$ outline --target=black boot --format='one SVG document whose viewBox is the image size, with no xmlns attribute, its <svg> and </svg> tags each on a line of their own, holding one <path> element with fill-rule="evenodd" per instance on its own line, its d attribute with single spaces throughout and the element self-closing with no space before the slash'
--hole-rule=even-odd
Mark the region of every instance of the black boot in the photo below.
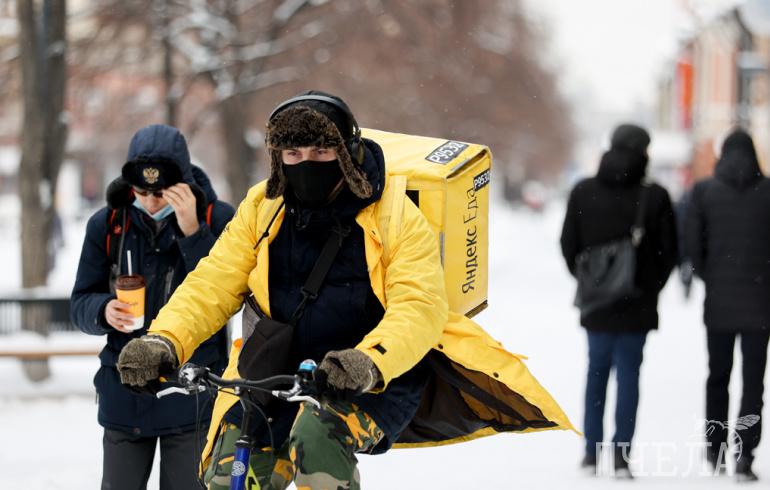
<svg viewBox="0 0 770 490">
<path fill-rule="evenodd" d="M 706 459 L 713 476 L 718 476 L 725 475 L 727 471 L 725 456 L 724 452 L 715 451 L 710 448 L 708 448 L 706 452 Z"/>
<path fill-rule="evenodd" d="M 580 464 L 581 471 L 590 476 L 597 476 L 597 458 L 595 453 L 590 454 L 586 454 L 582 460 Z"/>
<path fill-rule="evenodd" d="M 735 470 L 735 480 L 740 483 L 757 481 L 758 479 L 757 475 L 753 472 L 751 467 L 753 462 L 753 457 L 744 455 L 736 461 Z"/>
<path fill-rule="evenodd" d="M 630 459 L 630 447 L 626 446 L 616 446 L 614 452 L 614 459 L 615 479 L 630 480 L 634 478 L 629 467 L 628 459 Z"/>
</svg>

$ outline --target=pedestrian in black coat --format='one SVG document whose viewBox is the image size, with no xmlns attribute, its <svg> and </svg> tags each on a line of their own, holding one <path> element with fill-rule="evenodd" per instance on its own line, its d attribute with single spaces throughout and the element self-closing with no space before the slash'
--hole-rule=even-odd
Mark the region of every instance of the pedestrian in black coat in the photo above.
<svg viewBox="0 0 770 490">
<path fill-rule="evenodd" d="M 705 282 L 704 322 L 706 326 L 709 357 L 706 412 L 708 421 L 725 423 L 728 415 L 728 387 L 733 361 L 733 352 L 736 336 L 740 335 L 743 358 L 743 394 L 740 411 L 740 417 L 750 417 L 742 423 L 746 428 L 736 433 L 743 439 L 743 452 L 736 468 L 737 478 L 753 480 L 755 476 L 751 470 L 753 451 L 758 445 L 761 434 L 761 417 L 764 376 L 770 332 L 770 180 L 762 175 L 751 136 L 738 128 L 725 139 L 714 177 L 698 182 L 694 188 L 686 226 L 686 244 L 695 272 Z M 722 464 L 720 453 L 727 441 L 727 430 L 713 423 L 709 431 L 709 461 L 718 466 Z"/>
<path fill-rule="evenodd" d="M 95 213 L 89 220 L 71 300 L 72 321 L 85 333 L 106 336 L 106 344 L 100 355 L 101 366 L 94 379 L 99 404 L 98 421 L 104 428 L 103 447 L 104 451 L 102 487 L 114 490 L 137 490 L 145 488 L 152 466 L 156 445 L 160 442 L 160 488 L 164 490 L 197 488 L 196 423 L 207 426 L 211 410 L 207 392 L 197 397 L 170 396 L 159 400 L 152 395 L 135 393 L 121 383 L 116 366 L 120 352 L 130 340 L 144 335 L 151 322 L 176 288 L 208 252 L 235 212 L 231 206 L 218 200 L 207 176 L 201 169 L 192 165 L 184 138 L 177 129 L 162 125 L 155 125 L 140 129 L 132 140 L 122 175 L 110 184 L 107 193 L 108 205 Z M 113 282 L 117 274 L 129 274 L 126 253 L 129 249 L 132 253 L 132 272 L 143 276 L 146 284 L 144 326 L 132 332 L 129 327 L 134 322 L 124 309 L 129 306 L 116 299 Z M 228 342 L 225 328 L 197 349 L 191 361 L 221 373 L 226 365 Z"/>
<path fill-rule="evenodd" d="M 574 276 L 578 254 L 587 248 L 628 236 L 635 220 L 648 160 L 644 136 L 634 133 L 633 128 L 644 129 L 629 125 L 622 125 L 615 132 L 611 149 L 602 156 L 599 169 L 595 177 L 584 179 L 575 186 L 570 195 L 561 238 L 561 248 L 569 270 Z M 581 317 L 581 324 L 590 331 L 629 332 L 642 332 L 658 328 L 657 302 L 659 293 L 666 283 L 673 268 L 677 262 L 677 237 L 675 219 L 669 195 L 663 187 L 651 182 L 646 188 L 647 195 L 644 216 L 645 235 L 638 249 L 636 284 L 642 294 L 621 301 Z"/>
<path fill-rule="evenodd" d="M 630 476 L 627 463 L 631 440 L 634 432 L 638 399 L 638 378 L 647 331 L 658 327 L 657 303 L 659 294 L 677 261 L 677 238 L 673 211 L 668 192 L 657 184 L 643 184 L 648 160 L 647 149 L 651 138 L 642 127 L 626 124 L 615 129 L 611 141 L 611 147 L 602 157 L 597 175 L 579 182 L 571 192 L 561 237 L 562 252 L 570 272 L 575 275 L 577 255 L 586 249 L 629 236 L 635 222 L 643 188 L 646 195 L 643 200 L 645 233 L 637 250 L 636 285 L 640 294 L 625 298 L 581 316 L 581 324 L 588 330 L 589 362 L 585 406 L 586 451 L 582 466 L 595 468 L 596 454 L 603 440 L 603 418 L 606 388 L 611 367 L 616 367 L 618 386 L 618 400 L 616 410 L 616 432 L 614 437 L 616 473 L 620 476 Z"/>
</svg>

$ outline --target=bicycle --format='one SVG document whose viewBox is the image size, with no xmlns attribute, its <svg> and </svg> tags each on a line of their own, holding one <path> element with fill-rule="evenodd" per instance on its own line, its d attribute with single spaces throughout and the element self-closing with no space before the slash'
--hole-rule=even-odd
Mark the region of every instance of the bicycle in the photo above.
<svg viewBox="0 0 770 490">
<path fill-rule="evenodd" d="M 241 434 L 235 444 L 235 452 L 231 471 L 230 490 L 245 490 L 250 457 L 255 443 L 254 438 L 249 435 L 251 421 L 256 410 L 264 415 L 257 405 L 247 398 L 247 394 L 252 391 L 268 393 L 277 398 L 290 402 L 307 402 L 320 409 L 320 402 L 312 396 L 318 394 L 313 377 L 317 364 L 312 360 L 306 360 L 301 362 L 295 375 L 278 375 L 255 381 L 240 379 L 224 379 L 210 372 L 208 368 L 187 363 L 178 370 L 178 383 L 182 386 L 174 386 L 161 390 L 155 395 L 159 398 L 173 394 L 193 395 L 212 389 L 219 391 L 232 389 L 232 393 L 238 396 L 243 409 L 243 415 L 241 425 Z M 291 385 L 286 391 L 272 388 Z"/>
</svg>

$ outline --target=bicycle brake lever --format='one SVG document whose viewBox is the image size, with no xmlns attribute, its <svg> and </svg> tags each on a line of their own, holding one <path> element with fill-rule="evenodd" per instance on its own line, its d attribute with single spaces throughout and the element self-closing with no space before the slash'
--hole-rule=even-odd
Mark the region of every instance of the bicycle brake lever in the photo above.
<svg viewBox="0 0 770 490">
<path fill-rule="evenodd" d="M 165 396 L 177 393 L 185 395 L 189 395 L 194 393 L 195 391 L 202 392 L 207 389 L 203 386 L 199 386 L 192 388 L 187 388 L 174 386 L 161 390 L 156 393 L 156 397 L 159 399 Z"/>
<path fill-rule="evenodd" d="M 314 398 L 310 396 L 304 395 L 295 395 L 290 397 L 286 398 L 287 401 L 292 402 L 300 402 L 302 401 L 307 402 L 319 409 L 321 408 L 321 404 Z"/>
<path fill-rule="evenodd" d="M 288 391 L 274 390 L 270 393 L 274 396 L 289 402 L 296 402 L 305 401 L 310 403 L 320 410 L 321 406 L 320 404 L 316 399 L 311 396 L 305 395 L 299 395 L 294 389 Z"/>
</svg>

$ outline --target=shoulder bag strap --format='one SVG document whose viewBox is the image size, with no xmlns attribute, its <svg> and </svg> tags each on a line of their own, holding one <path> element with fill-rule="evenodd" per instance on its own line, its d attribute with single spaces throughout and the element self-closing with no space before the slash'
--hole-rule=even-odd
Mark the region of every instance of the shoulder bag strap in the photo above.
<svg viewBox="0 0 770 490">
<path fill-rule="evenodd" d="M 632 244 L 636 247 L 638 247 L 644 237 L 645 231 L 645 225 L 646 205 L 648 197 L 649 188 L 649 184 L 645 183 L 642 183 L 636 215 L 635 221 L 631 231 Z"/>
<path fill-rule="evenodd" d="M 351 230 L 338 222 L 333 228 L 331 233 L 324 246 L 308 278 L 302 288 L 302 300 L 289 321 L 290 325 L 295 326 L 304 312 L 305 308 L 310 301 L 316 299 L 324 280 L 331 267 L 334 260 L 342 245 L 344 238 L 348 236 Z"/>
<path fill-rule="evenodd" d="M 253 248 L 255 251 L 263 240 L 269 237 L 271 228 L 284 206 L 285 202 L 281 201 L 275 212 L 270 219 L 263 233 L 259 236 Z M 258 219 L 262 213 L 258 210 Z"/>
</svg>

